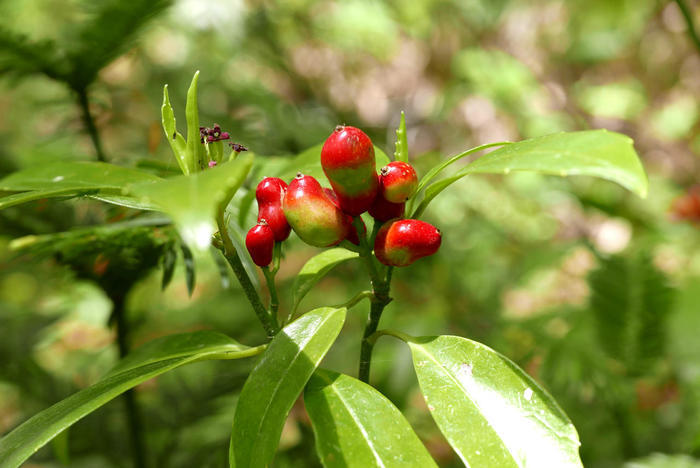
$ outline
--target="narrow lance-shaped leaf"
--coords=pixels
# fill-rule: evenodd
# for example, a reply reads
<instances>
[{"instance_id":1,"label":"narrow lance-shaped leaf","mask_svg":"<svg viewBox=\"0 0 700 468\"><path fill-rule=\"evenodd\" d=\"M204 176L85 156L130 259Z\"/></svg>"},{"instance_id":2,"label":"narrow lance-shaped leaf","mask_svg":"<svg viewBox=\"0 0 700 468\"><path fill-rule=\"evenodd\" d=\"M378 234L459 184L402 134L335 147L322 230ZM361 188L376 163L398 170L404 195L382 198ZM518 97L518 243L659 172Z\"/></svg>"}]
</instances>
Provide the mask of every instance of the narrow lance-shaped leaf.
<instances>
[{"instance_id":1,"label":"narrow lance-shaped leaf","mask_svg":"<svg viewBox=\"0 0 700 468\"><path fill-rule=\"evenodd\" d=\"M164 337L147 344L131 353L101 380L96 384L77 393L41 412L29 419L0 440L0 466L7 468L18 467L34 453L68 427L122 393L151 378L188 363L209 359L234 359L252 356L262 352L262 347L252 348L241 345L225 335L208 331L195 332Z\"/></svg>"},{"instance_id":2,"label":"narrow lance-shaped leaf","mask_svg":"<svg viewBox=\"0 0 700 468\"><path fill-rule=\"evenodd\" d=\"M343 248L335 248L324 251L308 260L295 278L293 289L293 311L295 311L304 297L312 288L319 281L333 268L339 264L348 260L359 257L359 254Z\"/></svg>"},{"instance_id":3,"label":"narrow lance-shaped leaf","mask_svg":"<svg viewBox=\"0 0 700 468\"><path fill-rule=\"evenodd\" d=\"M316 447L319 457L326 468L402 467L420 467L428 468L437 466L422 443L399 410L384 396L371 386L351 377L327 370L319 369L311 378L304 393L304 402L312 424L316 440Z\"/></svg>"},{"instance_id":4,"label":"narrow lance-shaped leaf","mask_svg":"<svg viewBox=\"0 0 700 468\"><path fill-rule=\"evenodd\" d=\"M419 337L409 341L416 373L427 405L441 431L466 465L483 468L534 467L582 467L578 452L579 438L572 423L550 395L510 360L482 344L456 336Z\"/></svg>"},{"instance_id":5,"label":"narrow lance-shaped leaf","mask_svg":"<svg viewBox=\"0 0 700 468\"><path fill-rule=\"evenodd\" d=\"M273 458L286 417L310 377L336 338L344 322L346 314L346 308L320 308L309 312L285 327L276 335L245 383L237 404L231 439L230 464L238 468L267 467Z\"/></svg>"},{"instance_id":6,"label":"narrow lance-shaped leaf","mask_svg":"<svg viewBox=\"0 0 700 468\"><path fill-rule=\"evenodd\" d=\"M252 165L253 154L240 155L236 160L218 165L212 168L186 176L179 176L152 183L134 184L127 188L130 194L158 207L172 218L182 235L185 242L200 252L210 245L212 234L216 231L215 221L218 210L229 201L245 179Z\"/></svg>"},{"instance_id":7,"label":"narrow lance-shaped leaf","mask_svg":"<svg viewBox=\"0 0 700 468\"><path fill-rule=\"evenodd\" d=\"M165 132L166 138L169 143L175 157L182 171L185 175L189 175L190 169L187 163L187 144L181 134L177 132L176 121L172 107L169 99L168 86L166 83L163 90L163 103L161 108L162 120L162 124Z\"/></svg>"},{"instance_id":8,"label":"narrow lance-shaped leaf","mask_svg":"<svg viewBox=\"0 0 700 468\"><path fill-rule=\"evenodd\" d=\"M469 174L482 173L506 174L516 171L529 171L561 176L582 175L594 176L615 182L632 191L642 197L646 197L648 186L647 178L639 158L634 149L632 139L625 135L605 130L591 130L585 131L553 134L510 144L472 162L454 175L429 185L425 191L425 197L412 216L420 216L432 199L453 183Z\"/></svg>"},{"instance_id":9,"label":"narrow lance-shaped leaf","mask_svg":"<svg viewBox=\"0 0 700 468\"><path fill-rule=\"evenodd\" d=\"M408 162L408 154L407 135L405 118L405 114L402 110L399 125L396 131L397 138L395 144L395 148L394 159L397 161Z\"/></svg>"},{"instance_id":10,"label":"narrow lance-shaped leaf","mask_svg":"<svg viewBox=\"0 0 700 468\"><path fill-rule=\"evenodd\" d=\"M192 295L196 282L196 273L195 262L194 258L190 249L185 243L181 244L181 249L183 256L183 261L185 269L186 287L187 285L188 297Z\"/></svg>"},{"instance_id":11,"label":"narrow lance-shaped leaf","mask_svg":"<svg viewBox=\"0 0 700 468\"><path fill-rule=\"evenodd\" d=\"M187 130L186 155L187 166L191 173L202 169L201 165L204 152L203 146L200 141L199 120L197 96L197 90L199 71L195 71L190 87L187 92L186 111Z\"/></svg>"}]
</instances>

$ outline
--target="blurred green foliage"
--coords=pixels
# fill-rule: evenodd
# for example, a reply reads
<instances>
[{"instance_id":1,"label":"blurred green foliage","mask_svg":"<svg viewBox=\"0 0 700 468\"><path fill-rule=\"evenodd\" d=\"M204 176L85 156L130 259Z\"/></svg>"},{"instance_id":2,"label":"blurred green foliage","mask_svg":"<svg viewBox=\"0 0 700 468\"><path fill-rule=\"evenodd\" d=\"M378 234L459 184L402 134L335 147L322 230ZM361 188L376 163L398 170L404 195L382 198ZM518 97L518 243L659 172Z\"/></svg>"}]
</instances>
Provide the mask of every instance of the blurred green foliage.
<instances>
[{"instance_id":1,"label":"blurred green foliage","mask_svg":"<svg viewBox=\"0 0 700 468\"><path fill-rule=\"evenodd\" d=\"M470 177L456 184L433 203L425 215L446 234L440 254L395 273L394 299L381 324L416 335L451 333L480 340L512 358L549 389L571 417L580 434L586 467L687 467L700 465L700 236L697 224L675 220L669 213L671 201L700 179L700 52L687 37L687 25L675 3L641 0L539 0L528 2L509 0L324 1L208 2L185 0L148 2L62 0L4 0L0 10L0 173L59 160L94 160L95 154L75 97L89 89L91 111L109 161L169 176L178 170L159 128L162 85L168 83L172 102L182 103L194 69L200 69L200 117L205 124L216 122L259 155L293 155L322 141L338 122L363 128L390 155L400 111L406 111L410 159L422 175L436 162L477 144L531 137L558 131L605 127L631 135L650 175L649 198L642 200L609 183L585 178L561 179L530 174ZM37 202L0 211L0 433L100 377L118 358L109 319L110 291L94 274L98 255L113 255L143 275L129 275L126 315L134 325L130 339L133 347L165 334L203 328L217 329L250 346L265 337L236 283L223 280L216 262L205 257L197 262L197 281L190 298L181 259L176 263L173 281L161 292L162 249L180 257L177 239L168 227L132 227L105 253L101 240L121 230L118 223L145 222L139 213L83 199ZM164 375L138 388L151 466L225 466L234 404L251 363L205 362ZM442 467L460 465L432 421L417 390L408 353L393 342L381 340L376 349L373 382L401 408ZM67 439L70 466L128 466L125 416L116 400L70 429ZM274 466L316 466L310 425L301 405L292 410ZM305 297L304 308L343 302L367 286L353 261L341 265ZM352 309L344 332L323 365L352 375L366 310ZM282 298L289 298L294 275L316 250L291 239L280 272ZM231 229L243 234L256 217L240 203L250 201L257 178L251 178L232 204ZM10 249L10 241L20 236L45 234L48 257ZM42 466L59 466L64 448L42 449L33 460ZM252 173L258 178L281 160L259 156ZM696 22L700 24L700 3L688 1ZM116 227L95 233L92 226L107 223ZM184 123L184 109L177 105L176 118Z\"/></svg>"}]
</instances>

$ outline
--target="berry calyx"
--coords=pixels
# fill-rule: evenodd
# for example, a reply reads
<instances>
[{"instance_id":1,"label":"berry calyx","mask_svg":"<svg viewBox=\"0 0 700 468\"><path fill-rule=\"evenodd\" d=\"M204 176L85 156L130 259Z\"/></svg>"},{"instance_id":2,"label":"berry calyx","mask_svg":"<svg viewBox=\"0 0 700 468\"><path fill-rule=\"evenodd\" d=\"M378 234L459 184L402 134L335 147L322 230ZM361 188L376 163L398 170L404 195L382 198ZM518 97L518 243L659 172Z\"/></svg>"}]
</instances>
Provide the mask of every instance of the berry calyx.
<instances>
[{"instance_id":1,"label":"berry calyx","mask_svg":"<svg viewBox=\"0 0 700 468\"><path fill-rule=\"evenodd\" d=\"M339 204L344 212L353 216L357 216L369 209L378 191L379 181L376 171L374 148L370 138L358 128L343 125L337 127L324 143L321 153L321 164L325 174L338 197Z\"/></svg>"},{"instance_id":2,"label":"berry calyx","mask_svg":"<svg viewBox=\"0 0 700 468\"><path fill-rule=\"evenodd\" d=\"M273 231L267 223L263 220L250 229L247 234L245 241L246 247L254 263L261 267L267 266L272 262L275 239Z\"/></svg>"},{"instance_id":3,"label":"berry calyx","mask_svg":"<svg viewBox=\"0 0 700 468\"><path fill-rule=\"evenodd\" d=\"M381 227L375 239L374 250L377 259L382 263L389 266L407 266L419 259L434 254L438 250L441 244L441 234L439 230L428 223L413 219L404 219L402 220L390 220Z\"/></svg>"},{"instance_id":4,"label":"berry calyx","mask_svg":"<svg viewBox=\"0 0 700 468\"><path fill-rule=\"evenodd\" d=\"M291 232L291 227L287 221L283 211L282 205L288 186L282 179L274 177L266 177L261 180L256 189L256 198L258 205L258 221L264 219L273 231L275 236L275 240L279 242L286 240Z\"/></svg>"},{"instance_id":5,"label":"berry calyx","mask_svg":"<svg viewBox=\"0 0 700 468\"><path fill-rule=\"evenodd\" d=\"M414 168L408 163L401 161L394 161L383 167L380 173L380 181L382 193L386 200L393 203L402 203L406 201L415 194L418 184L418 179Z\"/></svg>"},{"instance_id":6,"label":"berry calyx","mask_svg":"<svg viewBox=\"0 0 700 468\"><path fill-rule=\"evenodd\" d=\"M320 247L326 247L338 244L347 237L352 226L352 219L341 210L326 193L317 180L313 177L299 173L290 183L283 201L283 210L288 222L300 238L308 244Z\"/></svg>"}]
</instances>

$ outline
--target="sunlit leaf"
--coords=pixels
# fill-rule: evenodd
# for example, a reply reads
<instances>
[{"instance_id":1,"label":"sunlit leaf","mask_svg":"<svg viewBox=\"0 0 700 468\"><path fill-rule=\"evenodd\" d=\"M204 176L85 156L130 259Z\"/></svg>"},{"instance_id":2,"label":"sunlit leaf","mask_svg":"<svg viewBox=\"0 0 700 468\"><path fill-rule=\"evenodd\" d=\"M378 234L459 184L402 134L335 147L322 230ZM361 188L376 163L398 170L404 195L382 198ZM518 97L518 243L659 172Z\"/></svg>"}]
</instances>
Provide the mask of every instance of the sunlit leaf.
<instances>
[{"instance_id":1,"label":"sunlit leaf","mask_svg":"<svg viewBox=\"0 0 700 468\"><path fill-rule=\"evenodd\" d=\"M361 468L377 466L382 467L437 467L427 451L402 414L386 397L369 385L351 377L326 370L318 369L311 378L304 393L304 402L312 424L316 440L316 447L318 455L325 467L354 467Z\"/></svg>"},{"instance_id":2,"label":"sunlit leaf","mask_svg":"<svg viewBox=\"0 0 700 468\"><path fill-rule=\"evenodd\" d=\"M408 157L407 132L406 128L405 115L402 110L399 125L396 131L397 139L396 137L394 159L397 161L408 162Z\"/></svg>"},{"instance_id":3,"label":"sunlit leaf","mask_svg":"<svg viewBox=\"0 0 700 468\"><path fill-rule=\"evenodd\" d=\"M163 103L161 108L162 120L162 124L165 132L166 138L183 173L187 175L191 172L187 162L187 145L182 135L177 130L174 114L169 98L167 83L163 90Z\"/></svg>"},{"instance_id":4,"label":"sunlit leaf","mask_svg":"<svg viewBox=\"0 0 700 468\"><path fill-rule=\"evenodd\" d=\"M238 468L261 467L268 466L273 457L279 441L285 419L309 378L335 340L345 320L346 308L320 308L309 312L285 327L275 337L246 381L242 390L237 404L231 439L230 464Z\"/></svg>"},{"instance_id":5,"label":"sunlit leaf","mask_svg":"<svg viewBox=\"0 0 700 468\"><path fill-rule=\"evenodd\" d=\"M333 268L337 265L348 260L359 257L359 254L343 248L333 248L320 253L308 260L295 278L293 289L294 293L293 306L293 310L296 310L302 299L311 289L320 280Z\"/></svg>"},{"instance_id":6,"label":"sunlit leaf","mask_svg":"<svg viewBox=\"0 0 700 468\"><path fill-rule=\"evenodd\" d=\"M451 184L470 174L483 173L506 174L517 171L529 171L560 176L583 175L599 177L615 182L643 197L647 195L648 181L642 165L634 149L632 139L624 135L606 130L591 130L587 131L554 134L513 143L490 153L474 161L453 175L429 185L425 190L425 197L414 213L414 217L422 214L429 202Z\"/></svg>"},{"instance_id":7,"label":"sunlit leaf","mask_svg":"<svg viewBox=\"0 0 700 468\"><path fill-rule=\"evenodd\" d=\"M189 176L180 176L161 180L154 183L144 183L131 185L128 189L129 193L143 202L157 206L172 218L186 243L199 250L207 248L216 229L215 218L222 205L228 202L245 179L252 165L253 154L245 154L230 162L224 163Z\"/></svg>"},{"instance_id":8,"label":"sunlit leaf","mask_svg":"<svg viewBox=\"0 0 700 468\"><path fill-rule=\"evenodd\" d=\"M579 440L574 426L550 395L510 360L482 344L456 336L419 337L408 342L413 356L414 367L428 408L440 429L465 464L482 468L533 467L582 467L578 454Z\"/></svg>"},{"instance_id":9,"label":"sunlit leaf","mask_svg":"<svg viewBox=\"0 0 700 468\"><path fill-rule=\"evenodd\" d=\"M0 464L3 468L18 467L34 453L68 427L122 393L149 379L175 368L191 362L208 359L235 359L251 356L259 353L262 348L248 348L221 334L207 331L168 336L147 344L130 354L96 384L81 391L37 414L19 426L0 440Z\"/></svg>"}]
</instances>

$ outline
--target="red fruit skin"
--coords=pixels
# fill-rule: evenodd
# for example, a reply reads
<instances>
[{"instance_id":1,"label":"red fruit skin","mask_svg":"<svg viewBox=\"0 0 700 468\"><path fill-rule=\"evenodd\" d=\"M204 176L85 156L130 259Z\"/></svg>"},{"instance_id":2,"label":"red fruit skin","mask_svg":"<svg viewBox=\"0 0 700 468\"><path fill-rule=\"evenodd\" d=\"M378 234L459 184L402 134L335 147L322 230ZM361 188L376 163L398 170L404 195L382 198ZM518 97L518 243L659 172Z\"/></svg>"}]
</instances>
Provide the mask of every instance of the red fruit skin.
<instances>
[{"instance_id":1,"label":"red fruit skin","mask_svg":"<svg viewBox=\"0 0 700 468\"><path fill-rule=\"evenodd\" d=\"M401 218L404 216L405 208L405 203L393 203L386 200L380 190L380 192L375 199L372 205L369 209L369 214L376 220L384 222L394 218Z\"/></svg>"},{"instance_id":2,"label":"red fruit skin","mask_svg":"<svg viewBox=\"0 0 700 468\"><path fill-rule=\"evenodd\" d=\"M245 241L246 247L256 265L263 267L268 266L272 260L275 240L273 230L268 225L260 223L254 226L247 233Z\"/></svg>"},{"instance_id":3,"label":"red fruit skin","mask_svg":"<svg viewBox=\"0 0 700 468\"><path fill-rule=\"evenodd\" d=\"M354 226L351 226L348 235L345 240L347 240L355 245L359 246L360 244L359 237L356 230ZM336 206L340 209L340 205L336 194L333 190L328 188L323 189L326 194ZM361 217L360 219L363 229L363 233L366 237L367 228L364 222ZM352 224L352 217L349 215L347 215L351 224Z\"/></svg>"},{"instance_id":4,"label":"red fruit skin","mask_svg":"<svg viewBox=\"0 0 700 468\"><path fill-rule=\"evenodd\" d=\"M337 195L339 203L343 211L353 216L357 216L368 210L377 194L379 183L379 179L376 173L376 166L374 148L369 137L359 129L351 126L338 126L325 142L321 152L321 164L325 174Z\"/></svg>"},{"instance_id":5,"label":"red fruit skin","mask_svg":"<svg viewBox=\"0 0 700 468\"><path fill-rule=\"evenodd\" d=\"M441 244L441 232L433 226L420 220L408 219L402 220L390 220L381 227L375 239L374 252L380 262L389 266L408 266L420 258L434 254L439 248Z\"/></svg>"},{"instance_id":6,"label":"red fruit skin","mask_svg":"<svg viewBox=\"0 0 700 468\"><path fill-rule=\"evenodd\" d=\"M324 247L335 245L347 237L351 228L352 218L342 211L327 194L316 179L299 173L289 186L283 202L284 213L291 227L303 241L313 246Z\"/></svg>"},{"instance_id":7,"label":"red fruit skin","mask_svg":"<svg viewBox=\"0 0 700 468\"><path fill-rule=\"evenodd\" d=\"M410 164L400 161L394 161L385 166L381 170L380 183L382 192L386 200L393 203L402 203L408 200L415 192L418 186L418 179L415 170Z\"/></svg>"},{"instance_id":8,"label":"red fruit skin","mask_svg":"<svg viewBox=\"0 0 700 468\"><path fill-rule=\"evenodd\" d=\"M279 242L286 240L291 232L291 228L285 217L282 207L283 200L288 187L286 183L281 179L273 177L265 177L258 185L256 189L256 198L258 205L258 222L264 220L273 231L275 236L275 240Z\"/></svg>"}]
</instances>

